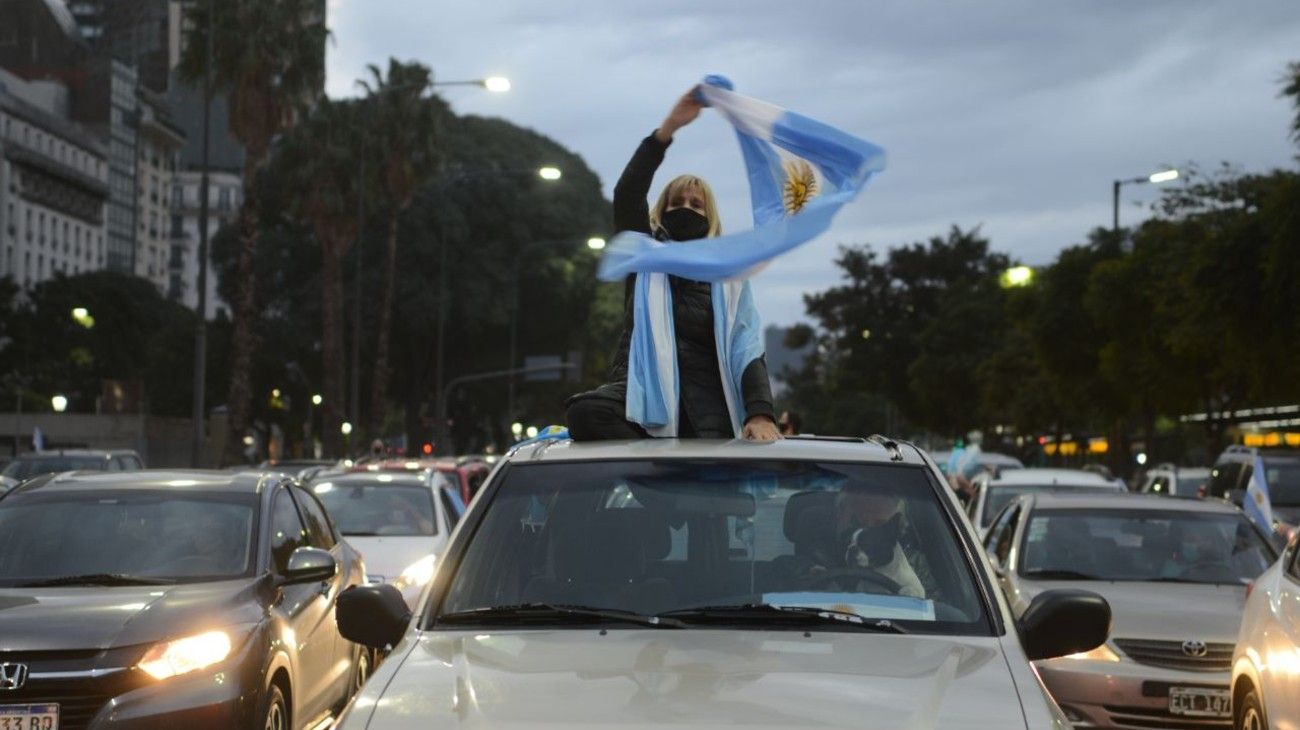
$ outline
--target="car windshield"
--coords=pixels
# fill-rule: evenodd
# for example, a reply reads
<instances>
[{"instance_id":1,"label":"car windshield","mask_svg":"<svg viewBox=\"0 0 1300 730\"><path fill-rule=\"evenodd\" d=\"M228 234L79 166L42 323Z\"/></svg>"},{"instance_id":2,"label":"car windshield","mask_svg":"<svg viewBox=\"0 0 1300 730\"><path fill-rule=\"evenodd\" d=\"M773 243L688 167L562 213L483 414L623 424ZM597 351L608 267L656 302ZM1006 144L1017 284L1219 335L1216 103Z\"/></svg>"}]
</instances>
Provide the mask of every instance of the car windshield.
<instances>
[{"instance_id":1,"label":"car windshield","mask_svg":"<svg viewBox=\"0 0 1300 730\"><path fill-rule=\"evenodd\" d=\"M91 456L54 455L22 458L16 460L7 465L1 474L21 481L49 473L82 470L105 471L108 467L108 461L105 457Z\"/></svg>"},{"instance_id":2,"label":"car windshield","mask_svg":"<svg viewBox=\"0 0 1300 730\"><path fill-rule=\"evenodd\" d=\"M812 607L898 623L912 630L970 634L990 631L969 561L962 554L953 522L940 503L938 487L919 467L829 463L706 462L675 460L514 465L507 471L452 578L434 622L447 615L485 614L511 606L576 606L648 615L726 607Z\"/></svg>"},{"instance_id":3,"label":"car windshield","mask_svg":"<svg viewBox=\"0 0 1300 730\"><path fill-rule=\"evenodd\" d=\"M313 489L342 534L354 536L431 536L437 534L432 489L421 484L402 485L383 480L384 474L364 481L328 481L313 485Z\"/></svg>"},{"instance_id":4,"label":"car windshield","mask_svg":"<svg viewBox=\"0 0 1300 730\"><path fill-rule=\"evenodd\" d=\"M1209 479L1208 473L1192 476L1188 476L1180 474L1177 478L1176 491L1173 493L1177 496L1196 496L1200 488L1208 483Z\"/></svg>"},{"instance_id":5,"label":"car windshield","mask_svg":"<svg viewBox=\"0 0 1300 730\"><path fill-rule=\"evenodd\" d=\"M19 494L0 503L0 586L36 584L85 576L112 575L185 582L225 579L252 574L254 550L255 504L253 496L142 491L90 491Z\"/></svg>"},{"instance_id":6,"label":"car windshield","mask_svg":"<svg viewBox=\"0 0 1300 730\"><path fill-rule=\"evenodd\" d=\"M1103 484L1079 486L1017 484L1019 485L989 485L980 522L980 527L988 527L1007 504L1017 497L1029 493L1058 493L1062 492L1071 493L1081 491L1117 491L1114 486Z\"/></svg>"},{"instance_id":7,"label":"car windshield","mask_svg":"<svg viewBox=\"0 0 1300 730\"><path fill-rule=\"evenodd\" d=\"M1124 581L1159 581L1245 584L1253 580L1271 564L1277 554L1243 515L1157 510L1044 510L1034 512L1026 530L1019 573L1030 578Z\"/></svg>"}]
</instances>

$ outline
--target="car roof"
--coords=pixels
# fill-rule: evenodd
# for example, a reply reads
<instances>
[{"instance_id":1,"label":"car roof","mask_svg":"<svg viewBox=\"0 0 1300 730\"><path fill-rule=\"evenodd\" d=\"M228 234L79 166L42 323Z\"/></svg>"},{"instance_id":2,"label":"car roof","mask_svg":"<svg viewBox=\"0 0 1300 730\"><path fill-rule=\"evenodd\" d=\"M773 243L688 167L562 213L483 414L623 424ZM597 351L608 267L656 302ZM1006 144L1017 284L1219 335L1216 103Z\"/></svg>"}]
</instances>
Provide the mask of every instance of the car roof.
<instances>
[{"instance_id":1,"label":"car roof","mask_svg":"<svg viewBox=\"0 0 1300 730\"><path fill-rule=\"evenodd\" d=\"M1023 466L1023 462L1019 459L1013 456L996 452L982 452L977 457L977 463L983 463L1001 465L1018 465Z\"/></svg>"},{"instance_id":2,"label":"car roof","mask_svg":"<svg viewBox=\"0 0 1300 730\"><path fill-rule=\"evenodd\" d=\"M133 450L106 450L84 449L54 449L22 453L17 456L15 460L50 458L57 458L63 456L76 456L106 458L125 455L138 456Z\"/></svg>"},{"instance_id":3,"label":"car roof","mask_svg":"<svg viewBox=\"0 0 1300 730\"><path fill-rule=\"evenodd\" d=\"M506 459L513 464L619 460L713 459L732 460L774 460L859 462L925 464L919 449L905 442L825 437L788 437L771 443L756 443L742 440L688 439L645 439L626 441L573 442L568 440L544 441L526 444L507 454Z\"/></svg>"},{"instance_id":4,"label":"car roof","mask_svg":"<svg viewBox=\"0 0 1300 730\"><path fill-rule=\"evenodd\" d=\"M1203 500L1144 494L1092 492L1069 493L1046 492L1029 495L1023 498L1033 500L1034 509L1107 509L1180 512L1193 512L1215 514L1238 514L1239 510L1228 502L1213 499Z\"/></svg>"},{"instance_id":5,"label":"car roof","mask_svg":"<svg viewBox=\"0 0 1300 730\"><path fill-rule=\"evenodd\" d=\"M990 481L990 486L1083 486L1106 485L1117 486L1115 482L1096 473L1082 470L1050 468L1029 468L1005 471Z\"/></svg>"},{"instance_id":6,"label":"car roof","mask_svg":"<svg viewBox=\"0 0 1300 730\"><path fill-rule=\"evenodd\" d=\"M324 484L337 483L352 486L364 485L369 486L423 486L427 484L420 473L412 472L345 472L326 475L312 481L309 488L314 489Z\"/></svg>"},{"instance_id":7,"label":"car roof","mask_svg":"<svg viewBox=\"0 0 1300 730\"><path fill-rule=\"evenodd\" d=\"M117 472L77 471L52 474L34 478L17 488L14 493L47 492L67 492L91 490L113 490L150 491L164 489L208 489L252 493L257 493L268 479L274 482L281 481L281 475L252 472L235 473L210 470L138 470Z\"/></svg>"}]
</instances>

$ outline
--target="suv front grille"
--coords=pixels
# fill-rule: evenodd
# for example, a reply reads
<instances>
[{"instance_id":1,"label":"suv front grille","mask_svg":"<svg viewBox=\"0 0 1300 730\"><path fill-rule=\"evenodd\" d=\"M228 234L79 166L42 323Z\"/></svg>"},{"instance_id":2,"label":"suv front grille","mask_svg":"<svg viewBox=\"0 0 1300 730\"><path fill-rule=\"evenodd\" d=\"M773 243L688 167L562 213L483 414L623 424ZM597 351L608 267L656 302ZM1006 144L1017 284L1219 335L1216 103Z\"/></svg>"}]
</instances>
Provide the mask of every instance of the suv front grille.
<instances>
[{"instance_id":1,"label":"suv front grille","mask_svg":"<svg viewBox=\"0 0 1300 730\"><path fill-rule=\"evenodd\" d=\"M1129 639L1117 639L1113 642L1122 652L1134 661L1142 664L1180 670L1203 672L1230 672L1234 645L1229 643L1206 643L1206 653L1202 656L1192 656L1184 651L1183 642L1173 641Z\"/></svg>"}]
</instances>

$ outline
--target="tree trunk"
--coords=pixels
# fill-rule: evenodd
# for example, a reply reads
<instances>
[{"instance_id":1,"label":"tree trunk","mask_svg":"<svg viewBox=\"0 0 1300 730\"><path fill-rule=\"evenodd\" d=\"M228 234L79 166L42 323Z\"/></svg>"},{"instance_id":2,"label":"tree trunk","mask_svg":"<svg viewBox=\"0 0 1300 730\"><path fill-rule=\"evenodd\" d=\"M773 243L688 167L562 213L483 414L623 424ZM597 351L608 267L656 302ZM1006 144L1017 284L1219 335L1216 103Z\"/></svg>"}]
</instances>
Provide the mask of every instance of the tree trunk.
<instances>
[{"instance_id":1,"label":"tree trunk","mask_svg":"<svg viewBox=\"0 0 1300 730\"><path fill-rule=\"evenodd\" d=\"M251 155L246 159L243 180L243 198L238 221L240 236L240 247L236 261L236 288L233 306L233 330L232 334L230 376L227 404L229 416L226 446L221 461L223 466L246 462L243 440L249 424L252 402L252 361L257 342L255 323L256 305L255 255L259 236L259 214L254 186L258 161Z\"/></svg>"},{"instance_id":2,"label":"tree trunk","mask_svg":"<svg viewBox=\"0 0 1300 730\"><path fill-rule=\"evenodd\" d=\"M385 404L387 384L390 376L389 355L392 315L396 273L397 241L399 211L394 207L390 212L381 290L377 340L370 409L370 433L377 438L382 437L381 430L386 412Z\"/></svg>"},{"instance_id":3,"label":"tree trunk","mask_svg":"<svg viewBox=\"0 0 1300 730\"><path fill-rule=\"evenodd\" d=\"M344 389L343 384L344 351L343 340L343 298L342 255L343 247L336 242L327 240L322 244L322 305L323 336L322 343L322 431L321 436L326 454L333 456L343 454L344 440L340 428L343 422ZM360 437L355 431L351 438Z\"/></svg>"}]
</instances>

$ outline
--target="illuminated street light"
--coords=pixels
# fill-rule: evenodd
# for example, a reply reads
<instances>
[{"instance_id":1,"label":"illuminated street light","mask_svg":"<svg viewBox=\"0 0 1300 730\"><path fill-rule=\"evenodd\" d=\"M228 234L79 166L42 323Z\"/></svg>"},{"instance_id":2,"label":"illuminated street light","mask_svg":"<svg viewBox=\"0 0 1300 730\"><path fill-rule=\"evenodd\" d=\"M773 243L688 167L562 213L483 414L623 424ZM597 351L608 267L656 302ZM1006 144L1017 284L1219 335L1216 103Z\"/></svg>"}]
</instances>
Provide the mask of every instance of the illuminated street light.
<instances>
[{"instance_id":1,"label":"illuminated street light","mask_svg":"<svg viewBox=\"0 0 1300 730\"><path fill-rule=\"evenodd\" d=\"M87 308L81 307L72 308L71 316L74 321L84 328L89 329L94 327L95 321L89 312Z\"/></svg>"},{"instance_id":2,"label":"illuminated street light","mask_svg":"<svg viewBox=\"0 0 1300 730\"><path fill-rule=\"evenodd\" d=\"M1000 283L1003 288L1014 288L1027 286L1032 283L1034 276L1034 270L1030 267L1021 265L1009 268L1000 275Z\"/></svg>"},{"instance_id":3,"label":"illuminated street light","mask_svg":"<svg viewBox=\"0 0 1300 730\"><path fill-rule=\"evenodd\" d=\"M1176 180L1179 176L1179 171L1175 169L1171 169L1151 174L1148 178L1148 182L1155 184Z\"/></svg>"},{"instance_id":4,"label":"illuminated street light","mask_svg":"<svg viewBox=\"0 0 1300 730\"><path fill-rule=\"evenodd\" d=\"M351 423L346 421L341 424L340 429L341 433L345 436L347 436L351 434L353 430L353 427Z\"/></svg>"},{"instance_id":5,"label":"illuminated street light","mask_svg":"<svg viewBox=\"0 0 1300 730\"><path fill-rule=\"evenodd\" d=\"M537 426L529 426L526 430L526 434L529 439L536 438L539 432Z\"/></svg>"},{"instance_id":6,"label":"illuminated street light","mask_svg":"<svg viewBox=\"0 0 1300 730\"><path fill-rule=\"evenodd\" d=\"M312 403L316 406L320 406L323 402L323 397L319 394L314 394L311 399Z\"/></svg>"},{"instance_id":7,"label":"illuminated street light","mask_svg":"<svg viewBox=\"0 0 1300 730\"><path fill-rule=\"evenodd\" d=\"M870 338L871 334L871 329L864 329L861 333L862 338L865 340Z\"/></svg>"},{"instance_id":8,"label":"illuminated street light","mask_svg":"<svg viewBox=\"0 0 1300 730\"><path fill-rule=\"evenodd\" d=\"M515 437L519 437L523 432L524 428L522 424L518 422L511 423L511 432Z\"/></svg>"},{"instance_id":9,"label":"illuminated street light","mask_svg":"<svg viewBox=\"0 0 1300 730\"><path fill-rule=\"evenodd\" d=\"M66 410L68 403L68 399L62 395L56 395L51 398L51 404L55 412L62 413Z\"/></svg>"},{"instance_id":10,"label":"illuminated street light","mask_svg":"<svg viewBox=\"0 0 1300 730\"><path fill-rule=\"evenodd\" d=\"M603 250L606 245L606 239L599 237L592 237L587 240L587 245L589 249L597 251Z\"/></svg>"},{"instance_id":11,"label":"illuminated street light","mask_svg":"<svg viewBox=\"0 0 1300 730\"><path fill-rule=\"evenodd\" d=\"M272 390L272 397L277 399L281 397L282 394L280 389L277 388Z\"/></svg>"},{"instance_id":12,"label":"illuminated street light","mask_svg":"<svg viewBox=\"0 0 1300 730\"><path fill-rule=\"evenodd\" d=\"M1113 209L1112 232L1118 235L1119 225L1119 202L1121 187L1126 184L1144 184L1148 183L1157 184L1172 181L1179 178L1179 172L1175 169L1168 169L1153 173L1144 177L1138 177L1130 179L1113 181Z\"/></svg>"},{"instance_id":13,"label":"illuminated street light","mask_svg":"<svg viewBox=\"0 0 1300 730\"><path fill-rule=\"evenodd\" d=\"M1148 457L1145 452L1141 452L1136 455L1136 461L1138 465L1144 465L1148 462Z\"/></svg>"},{"instance_id":14,"label":"illuminated street light","mask_svg":"<svg viewBox=\"0 0 1300 730\"><path fill-rule=\"evenodd\" d=\"M539 176L543 179L549 181L555 181L561 179L562 175L562 172L559 168L551 166L540 167L538 171Z\"/></svg>"},{"instance_id":15,"label":"illuminated street light","mask_svg":"<svg viewBox=\"0 0 1300 730\"><path fill-rule=\"evenodd\" d=\"M511 88L511 83L506 77L498 76L492 76L483 80L483 87L490 92L499 93L508 92Z\"/></svg>"}]
</instances>

